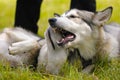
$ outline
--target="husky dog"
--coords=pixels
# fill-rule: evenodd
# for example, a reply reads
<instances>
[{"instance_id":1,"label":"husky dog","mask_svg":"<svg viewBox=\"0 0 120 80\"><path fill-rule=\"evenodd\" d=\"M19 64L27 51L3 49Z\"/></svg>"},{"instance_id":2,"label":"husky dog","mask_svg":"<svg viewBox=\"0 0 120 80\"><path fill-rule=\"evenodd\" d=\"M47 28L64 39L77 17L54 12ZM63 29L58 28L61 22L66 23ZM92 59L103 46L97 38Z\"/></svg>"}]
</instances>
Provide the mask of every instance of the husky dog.
<instances>
[{"instance_id":1,"label":"husky dog","mask_svg":"<svg viewBox=\"0 0 120 80\"><path fill-rule=\"evenodd\" d=\"M38 40L41 39L32 33L25 30L21 28L5 28L1 34L0 35L0 63L1 61L3 65L9 64L12 67L16 67L24 65L34 65L39 52L38 52L40 48L40 45L38 44Z\"/></svg>"},{"instance_id":2,"label":"husky dog","mask_svg":"<svg viewBox=\"0 0 120 80\"><path fill-rule=\"evenodd\" d=\"M56 17L52 18L49 19L49 22L52 29L50 30L53 30L58 33L59 36L60 34L59 38L56 38L55 36L55 41L53 41L53 43L55 46L64 47L65 49L74 48L72 49L77 49L77 52L81 55L79 55L81 59L83 67L83 69L89 68L92 69L93 67L89 66L89 65L98 60L103 60L107 58L107 60L111 60L110 59L115 57L119 57L120 49L120 45L119 47L120 41L120 37L119 39L120 31L120 26L118 25L112 24L114 25L105 25L106 22L110 19L112 12L112 7L108 7L102 11L96 12L95 13L82 10L73 9L64 13L63 15L57 15ZM56 56L57 52L53 52L53 50L50 52L53 53L52 58L54 57L58 57ZM54 48L50 46L49 46L48 48ZM58 60L54 60L55 63ZM62 57L60 56L60 54L58 58ZM53 35L55 34L57 33L53 33ZM62 58L59 60L63 60ZM57 49L60 51L62 51L58 49L60 48ZM53 54L56 53L55 55ZM50 44L49 42L48 44Z\"/></svg>"}]
</instances>

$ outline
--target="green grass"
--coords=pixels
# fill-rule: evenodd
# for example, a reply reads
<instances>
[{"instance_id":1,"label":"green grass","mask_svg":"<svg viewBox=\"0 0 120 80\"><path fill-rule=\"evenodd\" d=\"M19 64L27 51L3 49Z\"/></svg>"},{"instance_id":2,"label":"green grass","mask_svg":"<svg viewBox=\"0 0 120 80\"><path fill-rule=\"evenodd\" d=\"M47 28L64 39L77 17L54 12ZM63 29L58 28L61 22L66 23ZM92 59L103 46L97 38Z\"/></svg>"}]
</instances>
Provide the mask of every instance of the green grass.
<instances>
[{"instance_id":1,"label":"green grass","mask_svg":"<svg viewBox=\"0 0 120 80\"><path fill-rule=\"evenodd\" d=\"M0 66L0 80L49 80L47 79L52 80L120 80L120 61L118 60L113 60L108 64L104 63L100 62L102 63L97 63L96 66L95 71L91 74L84 74L80 72L78 72L76 67L68 65L65 65L62 70L60 74L58 75L53 75L45 73L41 73L38 71L33 71L32 69L26 68L18 68L16 69L8 67L10 66L4 67L1 65Z\"/></svg>"},{"instance_id":2,"label":"green grass","mask_svg":"<svg viewBox=\"0 0 120 80\"><path fill-rule=\"evenodd\" d=\"M37 71L34 71L28 68L23 68L13 69L8 66L9 67L2 67L4 66L0 65L0 80L49 80L47 79L52 80L120 80L120 60L112 60L109 64L105 63L106 64L101 63L97 64L95 70L92 74L88 75L89 74L84 74L80 72L78 72L76 68L72 66L68 66L68 65L63 68L61 73L60 74L56 76L57 75L52 75L45 73L41 73ZM44 36L44 32L48 26L48 18L53 17L53 13L55 12L61 14L67 10L69 9L70 0L43 0L43 2L41 10L41 17L39 21L38 20L39 30L38 34L41 36ZM0 30L1 30L5 27L13 27L14 23L14 19L15 11L16 0L0 0ZM119 6L120 0L97 0L97 10L102 10L109 6L113 6L113 14L111 20L110 18L110 22L116 22L120 23L120 12L119 14L120 8L120 4Z\"/></svg>"}]
</instances>

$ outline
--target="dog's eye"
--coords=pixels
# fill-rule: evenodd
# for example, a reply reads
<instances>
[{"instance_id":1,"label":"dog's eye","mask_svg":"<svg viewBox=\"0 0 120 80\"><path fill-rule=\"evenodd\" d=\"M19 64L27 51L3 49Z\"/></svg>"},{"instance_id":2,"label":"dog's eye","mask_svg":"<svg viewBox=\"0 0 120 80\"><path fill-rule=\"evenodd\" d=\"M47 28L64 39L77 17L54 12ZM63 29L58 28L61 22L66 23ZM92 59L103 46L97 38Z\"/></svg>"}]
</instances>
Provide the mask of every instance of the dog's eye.
<instances>
[{"instance_id":1,"label":"dog's eye","mask_svg":"<svg viewBox=\"0 0 120 80\"><path fill-rule=\"evenodd\" d=\"M54 13L55 18L56 17L60 17L60 16L58 13Z\"/></svg>"},{"instance_id":2,"label":"dog's eye","mask_svg":"<svg viewBox=\"0 0 120 80\"><path fill-rule=\"evenodd\" d=\"M76 18L78 16L72 15L68 16L71 18Z\"/></svg>"}]
</instances>

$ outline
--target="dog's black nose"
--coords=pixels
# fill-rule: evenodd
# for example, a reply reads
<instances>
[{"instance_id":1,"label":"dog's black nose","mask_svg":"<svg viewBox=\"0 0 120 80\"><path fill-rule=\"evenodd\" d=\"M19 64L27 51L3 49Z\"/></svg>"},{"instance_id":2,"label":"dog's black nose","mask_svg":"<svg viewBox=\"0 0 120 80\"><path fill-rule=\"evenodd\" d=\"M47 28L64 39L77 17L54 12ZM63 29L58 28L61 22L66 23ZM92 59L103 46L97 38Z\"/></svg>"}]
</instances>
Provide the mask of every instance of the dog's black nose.
<instances>
[{"instance_id":1,"label":"dog's black nose","mask_svg":"<svg viewBox=\"0 0 120 80\"><path fill-rule=\"evenodd\" d=\"M53 27L54 27L55 23L57 20L58 19L52 18L51 18L48 20L50 25Z\"/></svg>"}]
</instances>

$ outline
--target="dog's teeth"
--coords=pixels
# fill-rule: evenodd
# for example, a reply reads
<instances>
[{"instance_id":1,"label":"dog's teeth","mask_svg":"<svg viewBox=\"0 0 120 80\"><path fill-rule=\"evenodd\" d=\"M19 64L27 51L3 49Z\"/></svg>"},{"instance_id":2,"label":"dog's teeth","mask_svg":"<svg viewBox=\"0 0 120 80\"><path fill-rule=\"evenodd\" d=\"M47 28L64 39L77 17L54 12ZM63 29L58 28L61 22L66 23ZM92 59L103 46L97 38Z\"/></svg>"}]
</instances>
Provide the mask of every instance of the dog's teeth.
<instances>
[{"instance_id":1,"label":"dog's teeth","mask_svg":"<svg viewBox=\"0 0 120 80\"><path fill-rule=\"evenodd\" d=\"M56 33L56 28L52 29L53 31L54 32Z\"/></svg>"},{"instance_id":2,"label":"dog's teeth","mask_svg":"<svg viewBox=\"0 0 120 80\"><path fill-rule=\"evenodd\" d=\"M52 31L56 33L58 30L58 28L51 28L54 30Z\"/></svg>"}]
</instances>

